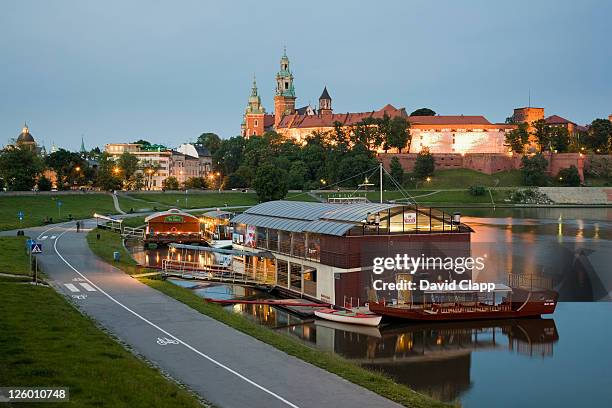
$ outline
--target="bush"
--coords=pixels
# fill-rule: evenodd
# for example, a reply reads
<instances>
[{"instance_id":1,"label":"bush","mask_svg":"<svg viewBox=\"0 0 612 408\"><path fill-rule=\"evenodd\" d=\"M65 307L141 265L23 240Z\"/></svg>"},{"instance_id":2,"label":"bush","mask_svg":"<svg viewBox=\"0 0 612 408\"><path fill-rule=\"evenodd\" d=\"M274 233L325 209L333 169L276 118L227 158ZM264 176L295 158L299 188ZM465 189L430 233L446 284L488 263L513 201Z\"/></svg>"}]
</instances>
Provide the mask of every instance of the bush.
<instances>
[{"instance_id":1,"label":"bush","mask_svg":"<svg viewBox=\"0 0 612 408\"><path fill-rule=\"evenodd\" d=\"M580 186L581 182L578 170L573 164L572 166L560 170L557 177L560 183L565 186Z\"/></svg>"},{"instance_id":2,"label":"bush","mask_svg":"<svg viewBox=\"0 0 612 408\"><path fill-rule=\"evenodd\" d=\"M391 160L390 163L390 174L395 180L399 185L403 185L404 179L404 174L405 176L404 170L402 167L398 158L394 156Z\"/></svg>"},{"instance_id":3,"label":"bush","mask_svg":"<svg viewBox=\"0 0 612 408\"><path fill-rule=\"evenodd\" d=\"M423 179L433 174L435 167L435 163L433 155L427 150L422 150L418 155L415 162L414 171L415 176L420 179Z\"/></svg>"},{"instance_id":4,"label":"bush","mask_svg":"<svg viewBox=\"0 0 612 408\"><path fill-rule=\"evenodd\" d=\"M163 180L162 185L163 189L166 190L178 190L179 188L179 183L176 177L172 176L170 176Z\"/></svg>"},{"instance_id":5,"label":"bush","mask_svg":"<svg viewBox=\"0 0 612 408\"><path fill-rule=\"evenodd\" d=\"M473 196L481 196L485 195L486 191L486 188L483 186L478 185L474 185L469 187L469 194Z\"/></svg>"},{"instance_id":6,"label":"bush","mask_svg":"<svg viewBox=\"0 0 612 408\"><path fill-rule=\"evenodd\" d=\"M45 176L41 176L38 181L37 186L38 184L38 190L41 191L50 191L52 188L52 184L50 180L46 177Z\"/></svg>"},{"instance_id":7,"label":"bush","mask_svg":"<svg viewBox=\"0 0 612 408\"><path fill-rule=\"evenodd\" d=\"M521 163L521 168L524 184L528 186L543 186L547 185L549 181L546 172L548 166L548 162L541 153L539 153L533 156L523 156Z\"/></svg>"}]
</instances>

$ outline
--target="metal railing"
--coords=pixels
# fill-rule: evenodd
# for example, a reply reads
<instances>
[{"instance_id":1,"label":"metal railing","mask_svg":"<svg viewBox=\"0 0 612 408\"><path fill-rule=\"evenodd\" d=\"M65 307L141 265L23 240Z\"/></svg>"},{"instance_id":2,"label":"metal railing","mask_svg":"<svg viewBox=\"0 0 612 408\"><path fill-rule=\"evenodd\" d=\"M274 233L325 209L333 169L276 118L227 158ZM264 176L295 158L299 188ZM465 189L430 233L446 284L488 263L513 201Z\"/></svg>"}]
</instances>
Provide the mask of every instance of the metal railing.
<instances>
[{"instance_id":1,"label":"metal railing","mask_svg":"<svg viewBox=\"0 0 612 408\"><path fill-rule=\"evenodd\" d=\"M274 283L274 278L273 273L262 268L244 267L244 272L237 271L232 265L228 266L216 265L203 265L198 262L188 261L182 261L170 259L164 259L162 262L163 275L177 276L183 278L187 278L208 280L246 284L270 284Z\"/></svg>"}]
</instances>

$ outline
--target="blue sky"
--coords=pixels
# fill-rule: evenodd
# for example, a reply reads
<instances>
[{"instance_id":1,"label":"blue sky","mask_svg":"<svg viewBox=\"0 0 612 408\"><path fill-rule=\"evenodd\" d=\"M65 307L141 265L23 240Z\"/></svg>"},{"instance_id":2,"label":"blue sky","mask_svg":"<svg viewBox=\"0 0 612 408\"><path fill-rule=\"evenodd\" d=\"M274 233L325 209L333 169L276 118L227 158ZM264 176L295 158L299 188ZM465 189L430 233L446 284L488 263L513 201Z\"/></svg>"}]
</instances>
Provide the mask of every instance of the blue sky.
<instances>
[{"instance_id":1,"label":"blue sky","mask_svg":"<svg viewBox=\"0 0 612 408\"><path fill-rule=\"evenodd\" d=\"M83 133L87 147L112 142L127 142L143 138L172 146L193 139L206 130L227 137L237 135L254 73L267 111L273 111L274 76L285 44L293 67L298 106L316 103L324 85L328 86L335 112L375 110L389 103L412 110L426 105L440 114L481 114L495 122L505 120L514 107L525 106L531 89L531 106L545 106L547 115L557 114L582 124L612 114L612 24L612 2L600 1L287 1L98 1L21 1L0 2L0 146L17 135L26 119L36 140L77 150Z\"/></svg>"}]
</instances>

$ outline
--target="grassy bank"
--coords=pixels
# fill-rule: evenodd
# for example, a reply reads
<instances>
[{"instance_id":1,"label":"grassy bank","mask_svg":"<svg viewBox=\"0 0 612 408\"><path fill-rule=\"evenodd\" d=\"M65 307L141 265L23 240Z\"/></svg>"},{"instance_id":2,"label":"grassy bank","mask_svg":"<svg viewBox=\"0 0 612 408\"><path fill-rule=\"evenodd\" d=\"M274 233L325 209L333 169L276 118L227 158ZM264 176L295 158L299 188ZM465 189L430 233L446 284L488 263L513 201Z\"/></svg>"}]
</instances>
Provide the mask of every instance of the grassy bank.
<instances>
[{"instance_id":1,"label":"grassy bank","mask_svg":"<svg viewBox=\"0 0 612 408\"><path fill-rule=\"evenodd\" d=\"M270 345L290 355L294 356L314 365L336 374L345 379L379 394L408 407L446 407L447 405L421 394L417 393L404 385L395 382L385 375L364 369L358 365L334 354L312 348L287 336L273 331L248 320L241 316L224 310L221 306L203 301L200 297L189 290L161 280L141 279L142 282L150 286L200 312Z\"/></svg>"},{"instance_id":2,"label":"grassy bank","mask_svg":"<svg viewBox=\"0 0 612 408\"><path fill-rule=\"evenodd\" d=\"M255 193L229 192L216 192L190 193L186 194L182 193L169 193L162 192L158 193L129 193L127 196L150 202L152 206L157 206L160 210L163 206L172 207L176 207L185 209L234 206L257 204L258 200Z\"/></svg>"},{"instance_id":3,"label":"grassy bank","mask_svg":"<svg viewBox=\"0 0 612 408\"><path fill-rule=\"evenodd\" d=\"M341 357L312 348L285 335L281 334L249 321L241 316L228 312L218 305L205 302L191 291L172 284L166 281L150 279L139 279L144 283L202 313L273 346L282 351L340 376L348 380L404 405L411 407L442 407L447 405L415 392L403 385L396 383L385 375L367 370ZM134 261L130 259L117 263L112 261L112 250L107 248L122 248L120 236L116 233L102 230L100 242L95 239L96 230L89 232L87 239L93 252L107 262L111 263L128 273L133 273ZM122 259L129 256L123 248Z\"/></svg>"},{"instance_id":4,"label":"grassy bank","mask_svg":"<svg viewBox=\"0 0 612 408\"><path fill-rule=\"evenodd\" d=\"M54 223L68 221L70 213L75 219L91 217L94 212L105 213L116 213L111 196L104 194L89 194L77 193L73 194L49 195L45 194L29 196L0 196L0 230L8 230L43 225L45 218L52 218ZM20 222L17 215L21 211L24 215L24 220ZM58 201L62 202L59 210Z\"/></svg>"},{"instance_id":5,"label":"grassy bank","mask_svg":"<svg viewBox=\"0 0 612 408\"><path fill-rule=\"evenodd\" d=\"M15 275L31 276L31 272L29 262L29 256L26 252L25 243L28 237L20 236L15 236L13 237L0 237L0 247L2 250L0 253L0 273Z\"/></svg>"},{"instance_id":6,"label":"grassy bank","mask_svg":"<svg viewBox=\"0 0 612 408\"><path fill-rule=\"evenodd\" d=\"M0 316L0 382L3 386L56 386L69 387L70 403L43 404L49 406L169 407L201 407L197 399L188 392L165 378L156 370L137 358L99 329L51 288L25 284L0 282L0 297L2 301L2 312Z\"/></svg>"},{"instance_id":7,"label":"grassy bank","mask_svg":"<svg viewBox=\"0 0 612 408\"><path fill-rule=\"evenodd\" d=\"M86 238L89 246L93 253L105 261L112 264L129 274L141 273L143 270L138 268L136 263L122 244L121 237L118 232L114 232L109 230L99 229L94 229L88 233ZM116 262L113 259L113 253L116 251L120 253L120 261ZM99 233L100 239L96 238Z\"/></svg>"},{"instance_id":8,"label":"grassy bank","mask_svg":"<svg viewBox=\"0 0 612 408\"><path fill-rule=\"evenodd\" d=\"M0 280L0 297L2 304L0 315L0 385L5 386L20 386L69 387L70 403L42 404L49 407L58 406L161 407L197 407L202 405L193 395L165 378L156 370L134 356L101 330L89 319L81 314L60 295L49 287ZM28 256L23 249L25 237L0 237L0 243L4 249L0 254L0 271L13 274L28 274ZM25 403L16 405L31 406L36 404Z\"/></svg>"}]
</instances>

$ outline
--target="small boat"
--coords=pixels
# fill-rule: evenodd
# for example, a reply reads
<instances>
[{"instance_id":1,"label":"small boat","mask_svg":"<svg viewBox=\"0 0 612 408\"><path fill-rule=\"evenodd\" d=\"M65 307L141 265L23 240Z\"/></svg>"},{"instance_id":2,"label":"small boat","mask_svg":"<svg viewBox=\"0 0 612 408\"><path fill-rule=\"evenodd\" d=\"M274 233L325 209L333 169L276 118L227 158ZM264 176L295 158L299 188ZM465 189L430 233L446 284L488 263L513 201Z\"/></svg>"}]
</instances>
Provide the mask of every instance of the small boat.
<instances>
[{"instance_id":1,"label":"small boat","mask_svg":"<svg viewBox=\"0 0 612 408\"><path fill-rule=\"evenodd\" d=\"M347 310L338 310L327 308L323 309L314 310L314 314L318 317L322 319L343 323L353 324L357 324L375 327L378 326L382 318L382 316L372 313L364 313Z\"/></svg>"}]
</instances>

